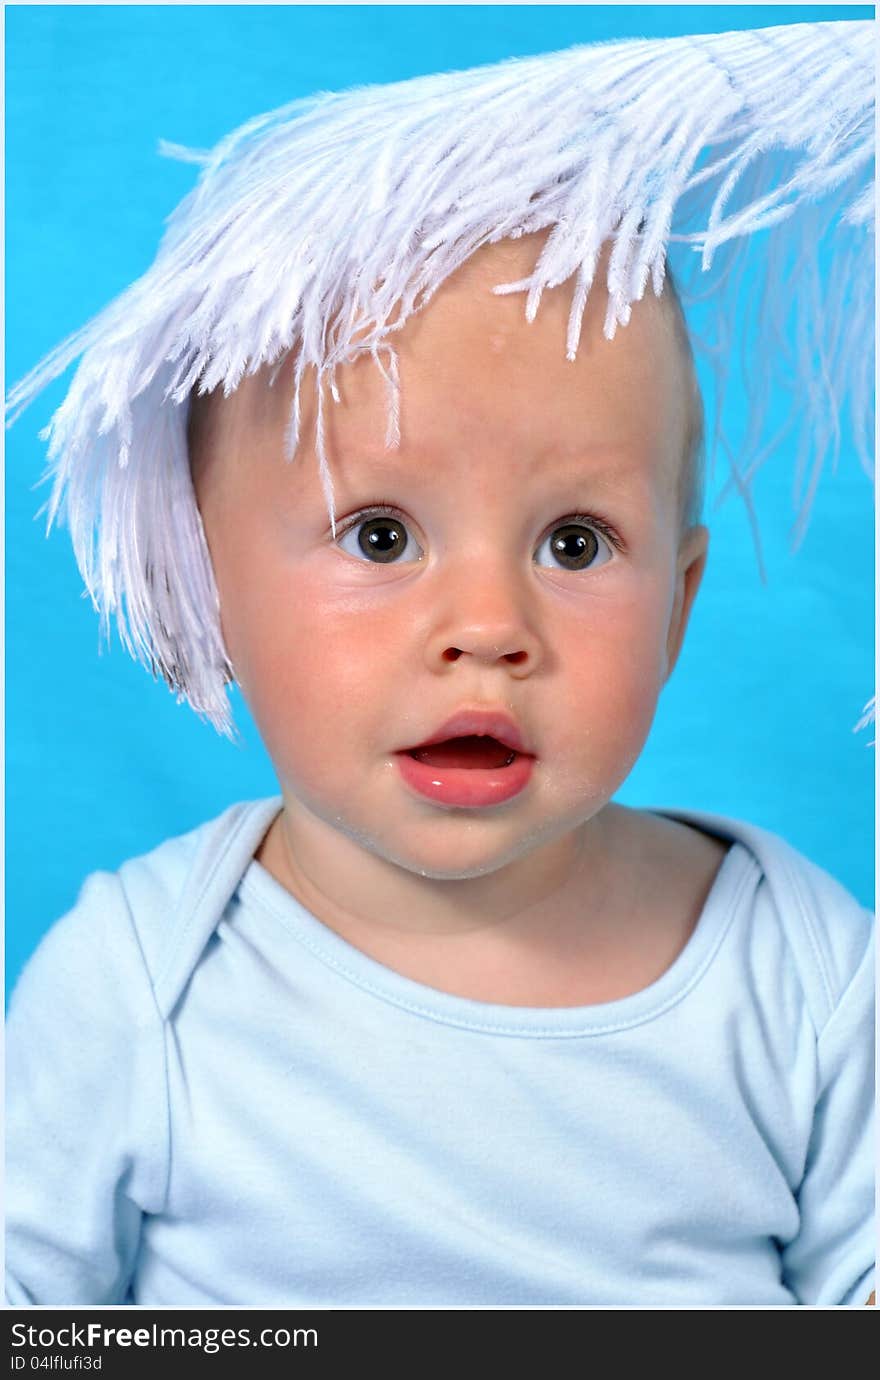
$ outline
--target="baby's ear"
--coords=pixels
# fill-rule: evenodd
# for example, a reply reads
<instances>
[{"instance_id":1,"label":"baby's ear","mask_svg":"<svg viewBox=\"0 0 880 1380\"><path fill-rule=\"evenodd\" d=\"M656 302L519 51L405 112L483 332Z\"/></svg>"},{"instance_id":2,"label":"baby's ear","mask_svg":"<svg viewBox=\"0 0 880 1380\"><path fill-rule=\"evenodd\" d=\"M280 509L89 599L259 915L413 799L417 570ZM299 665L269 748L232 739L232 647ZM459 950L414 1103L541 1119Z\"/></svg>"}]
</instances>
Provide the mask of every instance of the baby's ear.
<instances>
[{"instance_id":1,"label":"baby's ear","mask_svg":"<svg viewBox=\"0 0 880 1380\"><path fill-rule=\"evenodd\" d=\"M698 524L689 528L681 539L678 556L675 595L667 638L665 681L669 678L678 660L690 614L706 565L710 532L706 526Z\"/></svg>"}]
</instances>

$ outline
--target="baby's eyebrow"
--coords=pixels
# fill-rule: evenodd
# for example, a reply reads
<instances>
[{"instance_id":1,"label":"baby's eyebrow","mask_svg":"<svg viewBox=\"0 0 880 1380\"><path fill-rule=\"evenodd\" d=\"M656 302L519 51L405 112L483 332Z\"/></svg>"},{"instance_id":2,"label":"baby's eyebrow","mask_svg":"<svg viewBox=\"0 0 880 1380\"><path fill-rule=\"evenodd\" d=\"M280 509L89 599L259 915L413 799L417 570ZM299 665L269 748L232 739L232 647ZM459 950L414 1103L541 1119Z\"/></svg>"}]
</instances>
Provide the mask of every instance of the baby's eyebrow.
<instances>
[{"instance_id":1,"label":"baby's eyebrow","mask_svg":"<svg viewBox=\"0 0 880 1380\"><path fill-rule=\"evenodd\" d=\"M547 489L565 489L574 500L580 493L586 502L592 490L607 494L632 490L634 486L644 490L663 468L660 457L647 457L636 447L591 446L561 459L558 450L551 449L528 456L511 456L503 477L520 487L529 482ZM337 470L334 477L340 502L345 502L366 486L406 483L427 492L448 485L453 470L459 471L460 467L446 462L440 452L409 454L402 450L384 451L358 447ZM461 482L467 483L467 469L460 473Z\"/></svg>"},{"instance_id":2,"label":"baby's eyebrow","mask_svg":"<svg viewBox=\"0 0 880 1380\"><path fill-rule=\"evenodd\" d=\"M377 456L368 454L359 449L354 455L347 454L343 463L337 463L333 469L334 484L340 500L345 501L348 493L374 485L391 485L407 480L425 484L438 468L435 462L426 463L424 456L404 458L398 454Z\"/></svg>"},{"instance_id":3,"label":"baby's eyebrow","mask_svg":"<svg viewBox=\"0 0 880 1380\"><path fill-rule=\"evenodd\" d=\"M616 506L621 515L635 505L654 504L658 492L669 487L668 462L636 456L610 456L607 451L599 456L588 452L560 466L532 461L524 465L512 464L506 473L487 479L491 488L504 486L519 496L522 508L550 505L572 512L590 512L607 505ZM383 456L379 463L363 462L333 475L339 513L365 503L415 504L466 500L469 496L487 493L487 480L459 466L445 466L441 457L414 456L410 458Z\"/></svg>"},{"instance_id":4,"label":"baby's eyebrow","mask_svg":"<svg viewBox=\"0 0 880 1380\"><path fill-rule=\"evenodd\" d=\"M586 448L561 460L558 454L536 460L533 467L534 475L543 477L547 483L582 491L593 489L616 491L646 486L663 471L664 463L660 454L646 454L643 448L634 444L627 448L602 446Z\"/></svg>"},{"instance_id":5,"label":"baby's eyebrow","mask_svg":"<svg viewBox=\"0 0 880 1380\"><path fill-rule=\"evenodd\" d=\"M557 451L546 452L535 459L536 467L541 467L546 461L556 465L560 476L578 478L584 476L604 478L616 478L644 468L646 459L638 453L635 446L626 448L596 445L563 456Z\"/></svg>"},{"instance_id":6,"label":"baby's eyebrow","mask_svg":"<svg viewBox=\"0 0 880 1380\"><path fill-rule=\"evenodd\" d=\"M645 470L648 459L636 444L628 445L597 443L564 454L556 447L551 446L531 454L510 454L509 466L511 473L520 468L536 473L545 473L549 469L556 469L561 480L578 479L585 476L614 479ZM371 477L375 473L389 476L399 473L429 475L449 468L441 451L422 449L411 455L402 447L386 450L359 444L348 449L342 468L351 479L358 480Z\"/></svg>"}]
</instances>

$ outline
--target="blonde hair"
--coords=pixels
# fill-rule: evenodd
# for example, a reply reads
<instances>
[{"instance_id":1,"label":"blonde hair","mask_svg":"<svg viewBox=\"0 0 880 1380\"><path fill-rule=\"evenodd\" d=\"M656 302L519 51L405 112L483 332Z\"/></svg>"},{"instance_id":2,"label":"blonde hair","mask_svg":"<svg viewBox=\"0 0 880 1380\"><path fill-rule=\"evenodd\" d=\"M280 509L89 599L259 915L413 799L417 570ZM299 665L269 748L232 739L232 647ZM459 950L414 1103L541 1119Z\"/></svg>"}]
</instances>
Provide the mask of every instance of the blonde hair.
<instances>
[{"instance_id":1,"label":"blonde hair","mask_svg":"<svg viewBox=\"0 0 880 1380\"><path fill-rule=\"evenodd\" d=\"M689 528L700 523L705 499L705 470L706 466L705 443L705 410L691 340L676 284L671 270L667 263L661 301L668 301L671 310L676 342L684 368L686 395L684 399L685 419L685 436L677 479L677 495L680 530L682 534Z\"/></svg>"}]
</instances>

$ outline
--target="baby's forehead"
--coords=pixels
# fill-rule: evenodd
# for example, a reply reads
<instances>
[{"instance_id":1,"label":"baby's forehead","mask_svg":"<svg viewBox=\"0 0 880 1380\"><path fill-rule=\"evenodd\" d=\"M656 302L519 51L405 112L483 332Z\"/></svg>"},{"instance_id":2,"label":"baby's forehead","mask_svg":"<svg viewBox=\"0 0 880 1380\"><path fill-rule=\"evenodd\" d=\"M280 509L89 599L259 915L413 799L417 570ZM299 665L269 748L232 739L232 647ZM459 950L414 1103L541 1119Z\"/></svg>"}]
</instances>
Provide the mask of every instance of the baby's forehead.
<instances>
[{"instance_id":1,"label":"baby's forehead","mask_svg":"<svg viewBox=\"0 0 880 1380\"><path fill-rule=\"evenodd\" d=\"M364 425L355 425L343 402L327 417L326 438L338 515L369 503L385 502L404 506L419 516L447 514L451 519L463 504L514 522L546 505L581 506L624 499L629 509L656 505L658 493L668 492L673 469L668 452L653 431L629 429L623 442L608 439L609 432L584 435L545 412L536 414L523 429L494 426L492 413L479 425L460 424L443 409L427 418L421 405L413 427L407 426L407 394L405 381L400 445L386 448L381 394L373 397L370 411L358 413ZM311 424L311 408L305 405L303 441L290 464L281 457L280 432L261 450L249 443L240 450L253 474L250 479L242 472L240 483L261 486L270 510L277 502L286 510L304 504L303 515L324 516L325 505Z\"/></svg>"},{"instance_id":2,"label":"baby's forehead","mask_svg":"<svg viewBox=\"0 0 880 1380\"><path fill-rule=\"evenodd\" d=\"M478 451L484 471L493 459L519 481L586 467L598 474L613 450L621 461L678 429L682 376L670 307L651 293L633 306L630 321L609 341L604 334L607 265L601 260L585 309L576 359L566 358L566 337L574 281L545 290L533 321L527 320L523 293L492 294L498 284L518 281L532 272L545 237L532 235L483 246L440 286L431 299L389 336L400 381L399 444L388 448L389 356L360 351L336 368L334 401L323 380L323 428L334 464L343 476L388 481L411 474L413 467L438 475L460 470L464 486L470 457ZM230 443L238 453L279 455L289 427L295 389L296 351L284 361L263 367L213 410L214 441ZM319 382L315 369L304 369L300 383L300 448L305 459L314 448ZM672 436L671 451L680 453L681 443Z\"/></svg>"},{"instance_id":3,"label":"baby's forehead","mask_svg":"<svg viewBox=\"0 0 880 1380\"><path fill-rule=\"evenodd\" d=\"M340 497L362 498L367 493L426 500L435 507L456 509L462 501L512 514L518 510L531 511L536 500L583 496L583 500L626 496L633 501L650 501L656 484L663 479L664 465L661 457L631 448L596 448L588 446L562 451L548 432L548 444L527 452L500 445L494 450L480 446L471 451L440 445L427 454L410 447L381 452L360 448L341 457L334 471Z\"/></svg>"}]
</instances>

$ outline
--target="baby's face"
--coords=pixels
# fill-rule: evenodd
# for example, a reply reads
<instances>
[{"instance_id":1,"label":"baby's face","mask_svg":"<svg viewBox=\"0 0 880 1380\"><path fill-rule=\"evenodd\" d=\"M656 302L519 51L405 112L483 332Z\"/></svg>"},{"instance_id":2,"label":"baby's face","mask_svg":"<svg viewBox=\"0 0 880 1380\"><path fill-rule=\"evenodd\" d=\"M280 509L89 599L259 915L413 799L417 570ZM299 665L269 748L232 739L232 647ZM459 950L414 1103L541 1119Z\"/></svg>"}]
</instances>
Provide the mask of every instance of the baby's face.
<instances>
[{"instance_id":1,"label":"baby's face","mask_svg":"<svg viewBox=\"0 0 880 1380\"><path fill-rule=\"evenodd\" d=\"M277 772L288 811L305 812L310 824L415 873L440 879L484 875L596 817L629 773L647 737L661 689L674 663L705 560L707 529L680 532L676 488L685 431L684 374L668 309L649 294L611 343L602 337L605 291L593 288L576 362L564 358L571 285L545 292L535 322L525 322L523 296L493 297L488 288L531 271L542 236L481 250L395 336L401 386L401 448L385 451L386 398L383 380L368 355L336 373L342 402L325 401L326 435L336 499L337 539L332 538L313 446L314 393L311 374L305 395L300 448L292 464L282 458L293 380L289 367L270 390L267 370L246 381L228 401L211 404L193 435L193 476L220 593L222 627L231 662ZM460 709L502 711L515 722L529 756L504 766L455 768L453 756L419 762L406 751L425 743Z\"/></svg>"}]
</instances>

